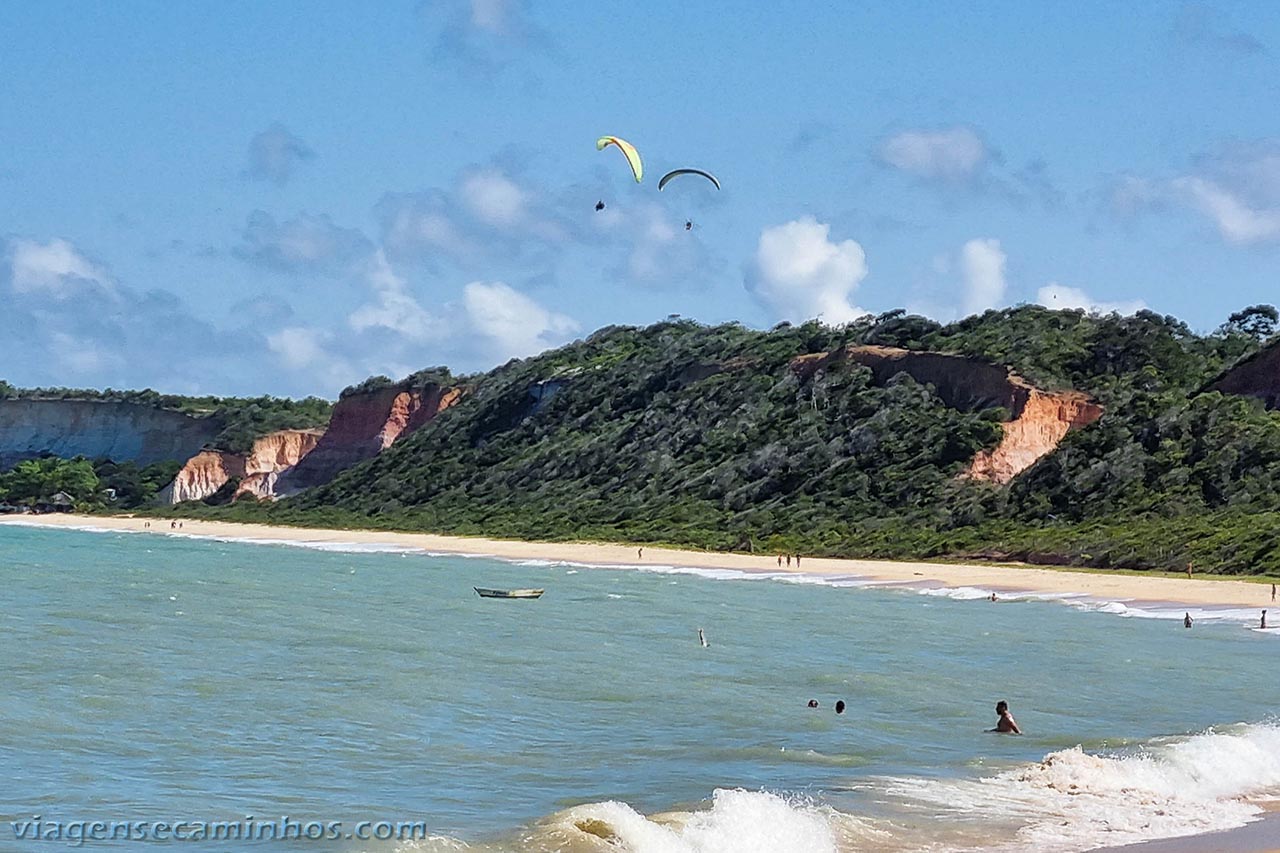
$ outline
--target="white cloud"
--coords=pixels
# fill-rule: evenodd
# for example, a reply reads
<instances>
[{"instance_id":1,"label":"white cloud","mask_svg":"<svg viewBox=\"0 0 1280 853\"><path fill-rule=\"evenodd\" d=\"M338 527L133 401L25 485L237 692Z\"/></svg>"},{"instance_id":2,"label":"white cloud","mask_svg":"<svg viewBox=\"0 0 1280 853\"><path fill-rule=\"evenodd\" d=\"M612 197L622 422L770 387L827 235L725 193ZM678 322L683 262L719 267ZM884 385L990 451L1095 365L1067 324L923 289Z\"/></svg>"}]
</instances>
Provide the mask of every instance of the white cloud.
<instances>
[{"instance_id":1,"label":"white cloud","mask_svg":"<svg viewBox=\"0 0 1280 853\"><path fill-rule=\"evenodd\" d=\"M1105 191L1104 198L1109 204L1113 212L1122 217L1132 217L1145 212L1162 209L1166 203L1169 189L1162 182L1127 174L1116 177Z\"/></svg>"},{"instance_id":2,"label":"white cloud","mask_svg":"<svg viewBox=\"0 0 1280 853\"><path fill-rule=\"evenodd\" d=\"M647 288L704 287L718 264L695 228L685 229L686 220L658 204L647 203L628 207L610 207L593 216L591 221L598 236L616 247L622 254L606 272L609 277Z\"/></svg>"},{"instance_id":3,"label":"white cloud","mask_svg":"<svg viewBox=\"0 0 1280 853\"><path fill-rule=\"evenodd\" d=\"M99 290L107 294L114 294L114 287L105 271L87 259L66 240L55 238L45 243L27 239L17 239L10 242L11 286L16 293L33 293L40 292L57 299L68 298L87 288Z\"/></svg>"},{"instance_id":4,"label":"white cloud","mask_svg":"<svg viewBox=\"0 0 1280 853\"><path fill-rule=\"evenodd\" d=\"M351 266L370 251L371 244L360 231L341 227L332 222L327 215L312 216L304 212L293 219L277 223L269 213L258 210L249 215L240 243L233 251L238 257L256 264L285 272L312 274L336 274L348 271Z\"/></svg>"},{"instance_id":5,"label":"white cloud","mask_svg":"<svg viewBox=\"0 0 1280 853\"><path fill-rule=\"evenodd\" d=\"M457 176L450 190L434 189L413 193L386 194L375 208L388 254L394 261L447 259L462 265L474 265L481 260L514 260L529 251L557 247L572 239L573 231L568 220L546 198L545 192L491 165L466 170Z\"/></svg>"},{"instance_id":6,"label":"white cloud","mask_svg":"<svg viewBox=\"0 0 1280 853\"><path fill-rule=\"evenodd\" d=\"M1105 314L1116 313L1122 315L1131 315L1148 308L1144 300L1114 301L1099 301L1094 299L1082 289L1067 286L1054 282L1037 290L1036 302L1046 307L1054 309L1079 309L1096 314Z\"/></svg>"},{"instance_id":7,"label":"white cloud","mask_svg":"<svg viewBox=\"0 0 1280 853\"><path fill-rule=\"evenodd\" d=\"M372 260L366 277L376 296L376 302L359 307L349 318L349 324L354 331L359 332L380 328L391 330L411 342L421 344L439 338L445 331L440 320L423 308L410 292L407 282L391 268L382 250L378 250Z\"/></svg>"},{"instance_id":8,"label":"white cloud","mask_svg":"<svg viewBox=\"0 0 1280 853\"><path fill-rule=\"evenodd\" d=\"M553 48L550 37L532 22L527 0L426 0L421 7L427 26L433 32L435 58L461 63L466 71L492 76L529 52L529 48L538 48L544 52Z\"/></svg>"},{"instance_id":9,"label":"white cloud","mask_svg":"<svg viewBox=\"0 0 1280 853\"><path fill-rule=\"evenodd\" d=\"M248 152L248 165L244 173L247 178L269 181L281 186L289 181L295 164L315 156L310 148L300 139L288 131L283 125L276 123L255 135L250 142Z\"/></svg>"},{"instance_id":10,"label":"white cloud","mask_svg":"<svg viewBox=\"0 0 1280 853\"><path fill-rule=\"evenodd\" d=\"M1241 245L1280 241L1280 137L1248 142L1232 141L1195 158L1191 169L1171 179L1147 179L1126 175L1111 187L1111 203L1115 212L1123 215L1180 205L1199 213L1211 221L1225 242Z\"/></svg>"},{"instance_id":11,"label":"white cloud","mask_svg":"<svg viewBox=\"0 0 1280 853\"><path fill-rule=\"evenodd\" d=\"M1191 204L1213 220L1223 238L1232 243L1245 244L1280 239L1280 207L1270 208L1256 208L1240 195L1211 180L1200 177L1186 177L1173 180L1172 185L1175 190L1180 191Z\"/></svg>"},{"instance_id":12,"label":"white cloud","mask_svg":"<svg viewBox=\"0 0 1280 853\"><path fill-rule=\"evenodd\" d=\"M512 13L510 0L470 0L471 10L470 20L473 27L496 34L502 34L508 27L508 20Z\"/></svg>"},{"instance_id":13,"label":"white cloud","mask_svg":"<svg viewBox=\"0 0 1280 853\"><path fill-rule=\"evenodd\" d=\"M488 224L500 227L507 227L519 224L526 216L527 193L506 176L495 169L484 169L465 176L461 184L459 194L463 204L475 216Z\"/></svg>"},{"instance_id":14,"label":"white cloud","mask_svg":"<svg viewBox=\"0 0 1280 853\"><path fill-rule=\"evenodd\" d=\"M388 194L377 205L377 213L381 223L382 242L388 252L399 258L444 256L458 258L467 258L479 253L482 245L465 233L462 226L455 222L451 213L457 207L447 195L436 190L418 193Z\"/></svg>"},{"instance_id":15,"label":"white cloud","mask_svg":"<svg viewBox=\"0 0 1280 853\"><path fill-rule=\"evenodd\" d=\"M174 294L161 290L138 291L116 281L106 266L88 259L81 250L65 239L0 238L0 254L9 262L0 266L0 339L4 344L7 379L19 384L139 387L146 385L174 390L216 389L225 392L233 383L241 390L266 347L262 339L253 329L238 329L235 334L222 331L189 310Z\"/></svg>"},{"instance_id":16,"label":"white cloud","mask_svg":"<svg viewBox=\"0 0 1280 853\"><path fill-rule=\"evenodd\" d=\"M921 178L960 182L973 178L982 170L992 155L983 139L970 127L961 125L937 130L909 130L898 133L885 140L880 146L879 153L882 160L895 168Z\"/></svg>"},{"instance_id":17,"label":"white cloud","mask_svg":"<svg viewBox=\"0 0 1280 853\"><path fill-rule=\"evenodd\" d=\"M295 369L309 366L327 356L323 343L323 335L320 331L303 327L286 327L267 336L270 349L281 357L286 366Z\"/></svg>"},{"instance_id":18,"label":"white cloud","mask_svg":"<svg viewBox=\"0 0 1280 853\"><path fill-rule=\"evenodd\" d=\"M491 352L503 360L532 355L565 342L568 336L578 330L578 325L569 317L551 312L527 296L500 282L489 283L477 281L466 285L464 289L463 308L468 324L473 331L487 340Z\"/></svg>"},{"instance_id":19,"label":"white cloud","mask_svg":"<svg viewBox=\"0 0 1280 853\"><path fill-rule=\"evenodd\" d=\"M363 369L336 352L342 343L326 330L301 326L284 327L266 337L269 350L276 354L285 368L296 374L311 387L315 387L317 383L330 394L366 376L375 374L376 370Z\"/></svg>"},{"instance_id":20,"label":"white cloud","mask_svg":"<svg viewBox=\"0 0 1280 853\"><path fill-rule=\"evenodd\" d=\"M845 323L869 313L850 302L851 296L868 272L863 248L852 239L836 243L829 239L830 227L809 216L780 225L766 228L762 231L754 261L747 270L746 285L755 297L782 319L804 321L816 317L831 325Z\"/></svg>"},{"instance_id":21,"label":"white cloud","mask_svg":"<svg viewBox=\"0 0 1280 853\"><path fill-rule=\"evenodd\" d=\"M1001 248L999 239L972 239L965 243L961 250L960 263L964 285L963 310L965 315L976 314L1003 304L1006 289L1005 270L1007 256Z\"/></svg>"},{"instance_id":22,"label":"white cloud","mask_svg":"<svg viewBox=\"0 0 1280 853\"><path fill-rule=\"evenodd\" d=\"M49 336L50 344L50 353L64 369L72 375L77 376L100 374L105 371L114 371L124 366L124 360L120 353L111 351L101 342L85 339L60 331L52 331Z\"/></svg>"}]
</instances>

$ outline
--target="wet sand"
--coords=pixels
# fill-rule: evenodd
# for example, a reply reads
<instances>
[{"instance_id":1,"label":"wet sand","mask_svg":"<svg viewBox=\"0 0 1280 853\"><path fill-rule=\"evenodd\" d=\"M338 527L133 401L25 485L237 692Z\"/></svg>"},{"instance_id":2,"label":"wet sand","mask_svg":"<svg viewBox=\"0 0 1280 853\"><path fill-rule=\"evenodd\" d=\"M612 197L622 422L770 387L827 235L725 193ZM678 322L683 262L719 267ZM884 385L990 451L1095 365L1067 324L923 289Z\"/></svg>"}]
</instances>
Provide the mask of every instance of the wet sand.
<instances>
[{"instance_id":1,"label":"wet sand","mask_svg":"<svg viewBox=\"0 0 1280 853\"><path fill-rule=\"evenodd\" d=\"M1238 829L1199 835L1154 841L1114 848L1104 848L1105 853L1280 853L1280 814L1273 812L1261 819Z\"/></svg>"}]
</instances>

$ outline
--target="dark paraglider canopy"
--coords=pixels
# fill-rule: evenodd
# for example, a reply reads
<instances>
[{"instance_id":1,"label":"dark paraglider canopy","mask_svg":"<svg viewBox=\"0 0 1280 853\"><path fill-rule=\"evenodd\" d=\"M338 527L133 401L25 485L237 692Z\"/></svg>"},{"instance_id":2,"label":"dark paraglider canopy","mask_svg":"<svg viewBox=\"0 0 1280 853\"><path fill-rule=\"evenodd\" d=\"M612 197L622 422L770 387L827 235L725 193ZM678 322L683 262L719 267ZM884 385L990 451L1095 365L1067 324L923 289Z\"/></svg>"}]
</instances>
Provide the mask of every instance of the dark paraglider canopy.
<instances>
[{"instance_id":1,"label":"dark paraglider canopy","mask_svg":"<svg viewBox=\"0 0 1280 853\"><path fill-rule=\"evenodd\" d=\"M699 169L686 168L671 171L666 174L659 180L658 187L660 191L664 188L669 181L676 177L684 175L697 175L707 179L715 186L717 190L721 189L720 183L716 177L710 173Z\"/></svg>"},{"instance_id":2,"label":"dark paraglider canopy","mask_svg":"<svg viewBox=\"0 0 1280 853\"><path fill-rule=\"evenodd\" d=\"M605 203L600 199L595 206L595 211L602 211L605 207Z\"/></svg>"}]
</instances>

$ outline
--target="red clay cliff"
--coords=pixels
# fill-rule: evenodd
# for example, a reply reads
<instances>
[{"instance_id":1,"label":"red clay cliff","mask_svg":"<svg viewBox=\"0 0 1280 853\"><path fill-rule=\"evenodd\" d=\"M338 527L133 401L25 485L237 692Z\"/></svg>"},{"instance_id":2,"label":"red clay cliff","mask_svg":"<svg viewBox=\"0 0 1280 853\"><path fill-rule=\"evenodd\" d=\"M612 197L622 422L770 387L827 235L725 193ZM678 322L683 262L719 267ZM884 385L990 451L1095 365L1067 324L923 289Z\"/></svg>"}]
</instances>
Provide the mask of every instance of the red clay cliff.
<instances>
[{"instance_id":1,"label":"red clay cliff","mask_svg":"<svg viewBox=\"0 0 1280 853\"><path fill-rule=\"evenodd\" d=\"M800 356L792 361L792 370L805 379L832 364L850 361L869 367L877 384L882 384L898 373L906 373L919 383L931 385L944 404L969 412L999 407L1005 409L1011 417L1002 423L1005 435L994 449L978 453L962 475L1004 485L1043 456L1053 451L1069 431L1092 423L1102 416L1102 407L1079 391L1050 392L1039 389L1005 367L958 355L876 346L850 346L828 353Z\"/></svg>"}]
</instances>

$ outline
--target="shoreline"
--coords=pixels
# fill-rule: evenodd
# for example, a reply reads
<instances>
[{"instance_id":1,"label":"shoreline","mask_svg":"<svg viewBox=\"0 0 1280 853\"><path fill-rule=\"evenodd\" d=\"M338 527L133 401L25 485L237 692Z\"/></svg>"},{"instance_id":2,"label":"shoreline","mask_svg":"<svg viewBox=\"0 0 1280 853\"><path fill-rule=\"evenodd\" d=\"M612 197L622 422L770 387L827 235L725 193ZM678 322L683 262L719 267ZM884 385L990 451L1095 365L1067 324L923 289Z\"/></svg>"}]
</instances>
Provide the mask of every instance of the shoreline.
<instances>
[{"instance_id":1,"label":"shoreline","mask_svg":"<svg viewBox=\"0 0 1280 853\"><path fill-rule=\"evenodd\" d=\"M69 514L0 517L0 525L76 528L94 527L105 530L279 543L388 545L434 553L485 556L509 560L555 560L622 568L660 566L819 576L849 576L886 585L939 586L951 589L974 588L1012 594L1022 593L1085 597L1102 601L1219 609L1277 608L1275 623L1280 626L1280 603L1273 603L1269 584L1211 576L1192 578L1114 574L1034 566L923 562L804 557L802 566L777 566L777 555L751 555L605 543L520 541L389 531L307 528L181 518L182 531L169 529L166 519L121 515L103 516Z\"/></svg>"},{"instance_id":2,"label":"shoreline","mask_svg":"<svg viewBox=\"0 0 1280 853\"><path fill-rule=\"evenodd\" d=\"M1117 847L1098 848L1097 853L1208 853L1280 853L1280 813L1269 810L1263 816L1243 827L1201 834L1162 839Z\"/></svg>"}]
</instances>

